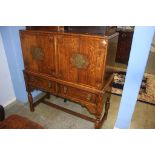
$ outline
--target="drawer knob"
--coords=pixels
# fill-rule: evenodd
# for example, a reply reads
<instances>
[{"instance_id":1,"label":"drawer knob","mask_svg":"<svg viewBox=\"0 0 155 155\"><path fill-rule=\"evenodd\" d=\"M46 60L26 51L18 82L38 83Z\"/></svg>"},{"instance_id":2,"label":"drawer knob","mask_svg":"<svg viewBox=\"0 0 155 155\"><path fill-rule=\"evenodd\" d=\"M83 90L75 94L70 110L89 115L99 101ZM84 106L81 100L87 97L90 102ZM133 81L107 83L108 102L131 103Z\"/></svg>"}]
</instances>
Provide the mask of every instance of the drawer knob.
<instances>
[{"instance_id":1,"label":"drawer knob","mask_svg":"<svg viewBox=\"0 0 155 155\"><path fill-rule=\"evenodd\" d=\"M48 85L49 88L53 87L52 86L51 82L49 82Z\"/></svg>"},{"instance_id":2,"label":"drawer knob","mask_svg":"<svg viewBox=\"0 0 155 155\"><path fill-rule=\"evenodd\" d=\"M64 93L67 93L67 87L64 87Z\"/></svg>"},{"instance_id":3,"label":"drawer knob","mask_svg":"<svg viewBox=\"0 0 155 155\"><path fill-rule=\"evenodd\" d=\"M91 99L91 94L88 94L87 99L88 100L90 101Z\"/></svg>"}]
</instances>

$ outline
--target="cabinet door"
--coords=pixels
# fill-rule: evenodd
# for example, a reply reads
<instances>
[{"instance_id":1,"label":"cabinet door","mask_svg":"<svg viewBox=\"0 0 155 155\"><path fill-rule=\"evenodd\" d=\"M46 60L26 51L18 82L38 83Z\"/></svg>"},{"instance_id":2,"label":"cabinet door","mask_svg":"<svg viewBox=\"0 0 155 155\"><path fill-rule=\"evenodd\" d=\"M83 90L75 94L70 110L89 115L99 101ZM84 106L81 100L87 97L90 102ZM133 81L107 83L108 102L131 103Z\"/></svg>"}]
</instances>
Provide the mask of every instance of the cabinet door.
<instances>
[{"instance_id":1,"label":"cabinet door","mask_svg":"<svg viewBox=\"0 0 155 155\"><path fill-rule=\"evenodd\" d=\"M36 72L38 72L46 74L55 75L55 60L54 39L53 35L47 34L35 33L34 31L33 33L27 32L21 32L21 40L23 55L24 60L25 68L26 69Z\"/></svg>"},{"instance_id":2,"label":"cabinet door","mask_svg":"<svg viewBox=\"0 0 155 155\"><path fill-rule=\"evenodd\" d=\"M78 70L72 66L70 62L71 56L73 53L77 53L78 50L79 52L79 38L75 36L65 35L58 35L57 38L57 46L56 50L57 56L57 64L58 66L57 77L63 80L71 82L77 82L78 80Z\"/></svg>"},{"instance_id":3,"label":"cabinet door","mask_svg":"<svg viewBox=\"0 0 155 155\"><path fill-rule=\"evenodd\" d=\"M80 38L80 53L87 56L88 61L88 65L86 69L82 69L78 71L78 82L98 88L102 88L103 76L104 76L106 59L107 51L107 40L93 37L87 37L85 36Z\"/></svg>"},{"instance_id":4,"label":"cabinet door","mask_svg":"<svg viewBox=\"0 0 155 155\"><path fill-rule=\"evenodd\" d=\"M59 35L57 41L58 62L58 70L59 78L68 81L92 87L101 88L102 86L103 75L106 55L107 44L106 40L98 38L85 36L75 36L69 35L71 36Z\"/></svg>"}]
</instances>

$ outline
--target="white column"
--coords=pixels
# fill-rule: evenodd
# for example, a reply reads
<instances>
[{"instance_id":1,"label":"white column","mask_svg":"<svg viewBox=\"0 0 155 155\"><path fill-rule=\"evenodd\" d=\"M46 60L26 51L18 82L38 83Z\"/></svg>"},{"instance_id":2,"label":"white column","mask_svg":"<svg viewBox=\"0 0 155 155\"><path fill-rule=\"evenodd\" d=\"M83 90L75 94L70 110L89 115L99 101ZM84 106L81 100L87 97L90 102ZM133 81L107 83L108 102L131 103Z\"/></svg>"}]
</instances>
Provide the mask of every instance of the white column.
<instances>
[{"instance_id":1,"label":"white column","mask_svg":"<svg viewBox=\"0 0 155 155\"><path fill-rule=\"evenodd\" d=\"M154 33L155 29L155 27L144 26L144 27L139 26L135 27L135 28L131 50L129 61L128 65L126 78L124 87L121 100L120 106L117 118L115 125L115 128L129 128L132 117L135 107L137 100L138 95L140 87L144 73L148 58Z\"/></svg>"}]
</instances>

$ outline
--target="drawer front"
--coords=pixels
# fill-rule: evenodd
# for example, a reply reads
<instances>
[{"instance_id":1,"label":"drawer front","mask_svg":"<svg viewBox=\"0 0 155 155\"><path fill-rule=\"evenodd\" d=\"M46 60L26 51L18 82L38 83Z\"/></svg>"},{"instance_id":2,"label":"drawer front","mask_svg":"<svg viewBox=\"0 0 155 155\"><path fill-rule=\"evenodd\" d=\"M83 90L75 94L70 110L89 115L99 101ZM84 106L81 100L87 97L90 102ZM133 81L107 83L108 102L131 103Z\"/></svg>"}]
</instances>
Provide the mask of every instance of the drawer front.
<instances>
[{"instance_id":1,"label":"drawer front","mask_svg":"<svg viewBox=\"0 0 155 155\"><path fill-rule=\"evenodd\" d=\"M33 87L44 90L45 91L51 92L55 92L56 84L55 82L42 78L35 76L29 76L28 80L28 84L32 87Z\"/></svg>"},{"instance_id":2,"label":"drawer front","mask_svg":"<svg viewBox=\"0 0 155 155\"><path fill-rule=\"evenodd\" d=\"M72 99L72 98L74 99L81 100L93 103L94 103L95 105L97 96L95 94L87 92L88 91L85 91L71 87L66 86L62 85L59 85L58 88L58 92L61 96L61 94L65 97L66 95L66 99L68 97Z\"/></svg>"}]
</instances>

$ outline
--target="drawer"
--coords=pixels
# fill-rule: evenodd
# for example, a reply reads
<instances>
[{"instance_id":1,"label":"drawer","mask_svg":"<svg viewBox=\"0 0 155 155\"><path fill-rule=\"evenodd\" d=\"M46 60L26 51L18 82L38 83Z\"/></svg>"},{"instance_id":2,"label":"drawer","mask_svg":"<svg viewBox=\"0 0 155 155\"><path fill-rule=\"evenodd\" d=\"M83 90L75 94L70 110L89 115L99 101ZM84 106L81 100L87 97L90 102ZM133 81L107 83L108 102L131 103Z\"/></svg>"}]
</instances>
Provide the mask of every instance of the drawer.
<instances>
[{"instance_id":1,"label":"drawer","mask_svg":"<svg viewBox=\"0 0 155 155\"><path fill-rule=\"evenodd\" d=\"M53 92L54 92L56 87L56 83L52 81L42 78L41 78L37 76L31 76L33 75L29 76L28 77L28 84L32 87L33 87L44 90L44 91Z\"/></svg>"},{"instance_id":2,"label":"drawer","mask_svg":"<svg viewBox=\"0 0 155 155\"><path fill-rule=\"evenodd\" d=\"M95 104L96 102L97 95L92 93L89 93L89 92L78 89L75 88L62 85L58 85L58 92L60 95L60 96L62 95L67 98L68 97L72 99L75 99L76 102L76 98L78 100L81 100L93 103Z\"/></svg>"}]
</instances>

